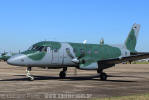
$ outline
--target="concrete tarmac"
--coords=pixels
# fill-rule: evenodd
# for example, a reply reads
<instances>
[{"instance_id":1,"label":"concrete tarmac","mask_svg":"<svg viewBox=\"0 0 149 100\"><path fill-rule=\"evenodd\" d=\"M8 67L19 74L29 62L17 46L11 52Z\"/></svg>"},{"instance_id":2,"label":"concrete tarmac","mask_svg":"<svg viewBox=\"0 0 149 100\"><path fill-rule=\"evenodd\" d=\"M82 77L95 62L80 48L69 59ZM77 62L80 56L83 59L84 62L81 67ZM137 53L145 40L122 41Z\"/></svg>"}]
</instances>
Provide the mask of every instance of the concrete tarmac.
<instances>
[{"instance_id":1,"label":"concrete tarmac","mask_svg":"<svg viewBox=\"0 0 149 100\"><path fill-rule=\"evenodd\" d=\"M0 62L0 99L6 99L31 100L37 99L41 100L46 99L48 100L53 99L57 100L58 99L71 99L76 100L81 99L85 99L100 98L116 96L125 96L129 95L140 94L149 93L149 65L147 64L122 64L116 65L116 66L109 69L104 70L108 75L109 76L107 81L100 81L100 79L96 71L87 71L77 70L77 76L76 74L76 70L73 68L68 68L67 77L66 79L60 79L59 77L59 73L62 69L49 69L33 68L31 72L35 77L35 81L29 81L26 77L26 71L25 73L26 68L22 67L11 66L4 62Z\"/></svg>"}]
</instances>

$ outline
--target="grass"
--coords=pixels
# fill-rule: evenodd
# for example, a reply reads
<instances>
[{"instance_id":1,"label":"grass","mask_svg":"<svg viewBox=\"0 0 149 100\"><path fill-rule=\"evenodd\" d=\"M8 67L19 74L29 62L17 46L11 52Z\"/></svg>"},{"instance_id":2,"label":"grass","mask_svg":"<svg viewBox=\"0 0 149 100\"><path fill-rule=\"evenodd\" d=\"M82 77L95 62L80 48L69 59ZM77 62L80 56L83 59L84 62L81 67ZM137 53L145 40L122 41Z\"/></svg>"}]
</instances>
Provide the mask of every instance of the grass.
<instances>
[{"instance_id":1,"label":"grass","mask_svg":"<svg viewBox=\"0 0 149 100\"><path fill-rule=\"evenodd\" d=\"M94 100L149 100L149 94L145 94L141 95L138 95L130 96L116 97L107 98L97 99L91 99Z\"/></svg>"},{"instance_id":2,"label":"grass","mask_svg":"<svg viewBox=\"0 0 149 100\"><path fill-rule=\"evenodd\" d=\"M132 62L132 64L149 64L149 62Z\"/></svg>"},{"instance_id":3,"label":"grass","mask_svg":"<svg viewBox=\"0 0 149 100\"><path fill-rule=\"evenodd\" d=\"M145 62L141 61L143 62L133 61L131 64L149 64L149 62L146 62L144 61ZM123 63L126 64L130 64L129 62L125 62L127 63Z\"/></svg>"}]
</instances>

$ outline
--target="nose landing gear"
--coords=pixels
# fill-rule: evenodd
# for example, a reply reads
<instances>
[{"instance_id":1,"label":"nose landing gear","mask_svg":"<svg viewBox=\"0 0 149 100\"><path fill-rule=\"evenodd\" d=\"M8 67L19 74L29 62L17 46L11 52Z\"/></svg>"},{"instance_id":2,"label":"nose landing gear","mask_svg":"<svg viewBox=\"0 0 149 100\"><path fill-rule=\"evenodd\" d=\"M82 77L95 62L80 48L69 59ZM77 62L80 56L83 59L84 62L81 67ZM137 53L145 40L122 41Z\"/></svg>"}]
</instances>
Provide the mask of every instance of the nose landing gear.
<instances>
[{"instance_id":1,"label":"nose landing gear","mask_svg":"<svg viewBox=\"0 0 149 100\"><path fill-rule=\"evenodd\" d=\"M61 79L65 79L66 77L67 67L63 68L63 69L59 74L59 76Z\"/></svg>"},{"instance_id":2,"label":"nose landing gear","mask_svg":"<svg viewBox=\"0 0 149 100\"><path fill-rule=\"evenodd\" d=\"M34 76L30 74L30 71L33 69L31 67L27 67L26 72L27 72L26 77L31 81L33 81L34 80Z\"/></svg>"}]
</instances>

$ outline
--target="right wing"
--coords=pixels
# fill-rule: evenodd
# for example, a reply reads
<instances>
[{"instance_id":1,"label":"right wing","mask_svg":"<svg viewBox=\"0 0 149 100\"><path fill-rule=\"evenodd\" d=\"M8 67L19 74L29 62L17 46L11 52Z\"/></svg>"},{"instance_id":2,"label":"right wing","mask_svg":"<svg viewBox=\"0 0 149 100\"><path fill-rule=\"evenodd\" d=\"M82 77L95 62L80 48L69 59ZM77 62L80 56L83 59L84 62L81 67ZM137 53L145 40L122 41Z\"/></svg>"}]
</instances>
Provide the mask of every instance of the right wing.
<instances>
[{"instance_id":1,"label":"right wing","mask_svg":"<svg viewBox=\"0 0 149 100\"><path fill-rule=\"evenodd\" d=\"M142 52L138 52L134 53L130 53L133 55L126 57L118 58L103 60L99 61L99 63L112 64L118 64L124 62L130 61L134 61L144 59L149 58L149 51L148 53Z\"/></svg>"}]
</instances>

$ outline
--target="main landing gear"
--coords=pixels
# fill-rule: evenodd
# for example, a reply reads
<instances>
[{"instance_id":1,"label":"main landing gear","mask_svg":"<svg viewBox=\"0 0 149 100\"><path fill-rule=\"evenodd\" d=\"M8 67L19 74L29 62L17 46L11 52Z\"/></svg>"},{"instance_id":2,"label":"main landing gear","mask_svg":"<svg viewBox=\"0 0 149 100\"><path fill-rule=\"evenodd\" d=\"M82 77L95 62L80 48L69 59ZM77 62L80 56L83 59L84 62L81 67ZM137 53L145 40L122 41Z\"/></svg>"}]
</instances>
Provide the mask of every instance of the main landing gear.
<instances>
[{"instance_id":1,"label":"main landing gear","mask_svg":"<svg viewBox=\"0 0 149 100\"><path fill-rule=\"evenodd\" d=\"M99 76L102 81L106 81L108 76L107 75L107 74L102 71L104 70L97 70L97 73L99 73Z\"/></svg>"},{"instance_id":2,"label":"main landing gear","mask_svg":"<svg viewBox=\"0 0 149 100\"><path fill-rule=\"evenodd\" d=\"M30 72L32 69L32 67L27 67L26 71L26 73L27 71L26 76L29 80L29 81L33 81L35 79L33 75L32 76ZM62 71L59 73L59 77L62 79L65 79L66 77L67 67L64 67Z\"/></svg>"},{"instance_id":3,"label":"main landing gear","mask_svg":"<svg viewBox=\"0 0 149 100\"><path fill-rule=\"evenodd\" d=\"M26 77L31 81L33 81L34 80L34 76L30 74L30 71L33 69L31 67L27 67L26 72L27 72Z\"/></svg>"},{"instance_id":4,"label":"main landing gear","mask_svg":"<svg viewBox=\"0 0 149 100\"><path fill-rule=\"evenodd\" d=\"M66 77L67 67L64 67L62 71L59 73L59 77L62 79L65 79Z\"/></svg>"}]
</instances>

